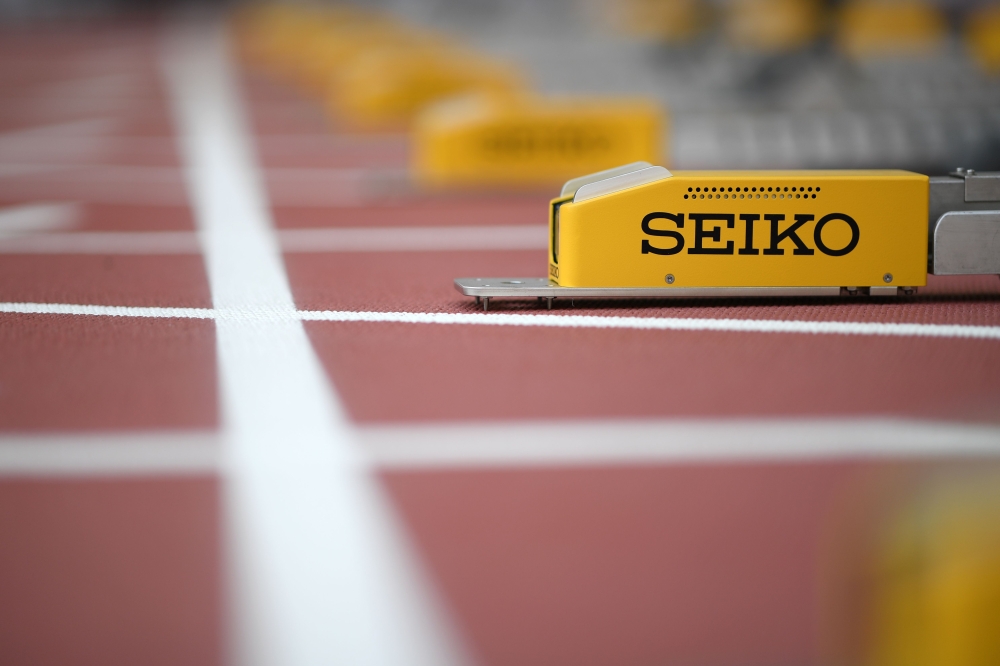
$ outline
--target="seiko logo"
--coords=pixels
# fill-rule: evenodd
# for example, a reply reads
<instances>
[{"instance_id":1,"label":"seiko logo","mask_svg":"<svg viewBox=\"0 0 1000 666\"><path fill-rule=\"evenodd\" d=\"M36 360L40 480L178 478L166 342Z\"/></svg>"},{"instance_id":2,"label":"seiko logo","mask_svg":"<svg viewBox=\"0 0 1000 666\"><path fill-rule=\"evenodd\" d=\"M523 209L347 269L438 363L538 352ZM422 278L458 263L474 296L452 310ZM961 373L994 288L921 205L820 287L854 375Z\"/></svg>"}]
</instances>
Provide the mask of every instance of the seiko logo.
<instances>
[{"instance_id":1,"label":"seiko logo","mask_svg":"<svg viewBox=\"0 0 1000 666\"><path fill-rule=\"evenodd\" d=\"M810 214L795 214L793 222L785 224L785 214L764 214L763 219L769 226L769 243L767 247L759 248L754 246L754 226L763 217L758 214L740 214L739 219L744 225L743 245L737 250L733 239L722 244L722 226L711 222L724 223L726 229L735 229L737 215L718 213L689 213L688 217L694 227L693 244L686 250L690 254L728 255L783 255L791 243L793 255L814 255L815 251L798 234L808 232L803 227L816 219ZM860 233L859 226L853 218L843 213L830 213L817 220L812 230L812 239L815 249L829 256L843 256L854 250L858 245ZM685 247L685 238L680 232L673 229L654 228L652 224L657 220L663 220L679 229L685 228L685 213L652 212L642 219L642 230L646 235L673 239L673 245L665 247L654 245L648 240L642 240L642 254L673 255L682 252ZM851 234L849 242L841 248L831 247L824 242L824 230L830 224L846 224Z\"/></svg>"}]
</instances>

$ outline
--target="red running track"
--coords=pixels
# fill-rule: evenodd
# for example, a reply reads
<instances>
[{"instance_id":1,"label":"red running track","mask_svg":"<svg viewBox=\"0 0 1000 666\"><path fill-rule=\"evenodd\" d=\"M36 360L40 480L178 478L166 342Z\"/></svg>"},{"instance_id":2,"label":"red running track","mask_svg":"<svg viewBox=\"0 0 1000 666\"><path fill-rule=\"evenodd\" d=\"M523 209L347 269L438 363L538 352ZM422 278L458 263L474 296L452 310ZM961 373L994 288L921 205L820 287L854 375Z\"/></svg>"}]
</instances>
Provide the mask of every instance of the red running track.
<instances>
[{"instance_id":1,"label":"red running track","mask_svg":"<svg viewBox=\"0 0 1000 666\"><path fill-rule=\"evenodd\" d=\"M441 598L474 657L486 664L683 663L687 664L820 663L834 626L830 589L843 582L836 561L861 557L850 546L884 510L895 489L935 470L981 464L943 455L933 462L908 458L605 464L387 469L379 474ZM1000 342L941 338L309 322L305 329L353 424L360 426L428 424L620 419L901 418L986 427L1000 422ZM217 664L224 661L226 616L218 473L151 472L133 476L0 471L0 664ZM81 212L72 231L182 231L194 229L151 25L117 24L91 28L43 27L0 42L0 143L14 146L23 160L56 169L0 178L3 208L43 202L74 202ZM0 318L0 441L30 447L51 437L216 432L220 423L212 321L3 314ZM542 251L290 253L284 259L298 308L367 311L471 312L475 306L450 286L454 276L539 274L545 269ZM0 302L211 308L208 278L200 255L31 255L0 257ZM913 302L579 303L556 314L1000 325L1000 282L993 278L937 279ZM392 184L407 163L406 137L352 133L328 125L317 105L257 74L245 73L244 90L262 166L268 171L361 169ZM515 225L544 224L546 193L435 194L374 188L339 205L289 201L279 192L272 216L280 228ZM506 312L521 312L524 304L500 304Z\"/></svg>"}]
</instances>

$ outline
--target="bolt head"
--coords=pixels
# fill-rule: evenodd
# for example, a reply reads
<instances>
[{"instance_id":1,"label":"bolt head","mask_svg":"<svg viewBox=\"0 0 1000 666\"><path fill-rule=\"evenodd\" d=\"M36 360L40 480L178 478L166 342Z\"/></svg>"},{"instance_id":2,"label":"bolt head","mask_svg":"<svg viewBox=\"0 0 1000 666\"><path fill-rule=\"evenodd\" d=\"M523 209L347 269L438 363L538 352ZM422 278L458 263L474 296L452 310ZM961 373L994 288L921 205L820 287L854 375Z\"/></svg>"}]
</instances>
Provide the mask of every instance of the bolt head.
<instances>
[{"instance_id":1,"label":"bolt head","mask_svg":"<svg viewBox=\"0 0 1000 666\"><path fill-rule=\"evenodd\" d=\"M883 281L888 284L892 282L893 280L893 275L890 273L885 273L883 276Z\"/></svg>"},{"instance_id":2,"label":"bolt head","mask_svg":"<svg viewBox=\"0 0 1000 666\"><path fill-rule=\"evenodd\" d=\"M665 280L667 284L673 284L675 280L675 278L673 274L668 274L665 276Z\"/></svg>"}]
</instances>

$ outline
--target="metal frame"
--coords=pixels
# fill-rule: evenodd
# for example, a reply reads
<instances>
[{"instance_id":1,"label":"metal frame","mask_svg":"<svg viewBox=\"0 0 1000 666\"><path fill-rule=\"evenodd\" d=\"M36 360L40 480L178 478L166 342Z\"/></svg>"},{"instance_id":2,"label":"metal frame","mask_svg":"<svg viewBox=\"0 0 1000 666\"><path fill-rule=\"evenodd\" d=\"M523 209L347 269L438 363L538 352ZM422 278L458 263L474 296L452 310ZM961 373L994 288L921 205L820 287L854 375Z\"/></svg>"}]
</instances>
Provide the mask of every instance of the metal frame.
<instances>
[{"instance_id":1,"label":"metal frame","mask_svg":"<svg viewBox=\"0 0 1000 666\"><path fill-rule=\"evenodd\" d=\"M556 299L626 299L647 298L662 299L745 298L834 297L864 294L872 296L892 296L915 293L917 288L899 287L757 287L666 287L596 288L562 287L553 284L546 278L456 278L454 282L456 289L464 295L473 297L488 312L490 300L494 298L536 298L551 310Z\"/></svg>"}]
</instances>

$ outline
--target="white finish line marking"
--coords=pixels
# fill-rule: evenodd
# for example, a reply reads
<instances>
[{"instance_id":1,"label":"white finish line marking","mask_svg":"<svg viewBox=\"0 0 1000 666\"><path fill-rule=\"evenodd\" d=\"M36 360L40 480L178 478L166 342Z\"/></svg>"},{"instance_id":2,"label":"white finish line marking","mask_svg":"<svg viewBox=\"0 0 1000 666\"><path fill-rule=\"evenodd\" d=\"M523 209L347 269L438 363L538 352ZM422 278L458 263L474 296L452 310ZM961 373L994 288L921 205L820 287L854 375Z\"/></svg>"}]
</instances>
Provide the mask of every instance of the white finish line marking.
<instances>
[{"instance_id":1,"label":"white finish line marking","mask_svg":"<svg viewBox=\"0 0 1000 666\"><path fill-rule=\"evenodd\" d=\"M247 126L228 58L229 48L221 23L176 25L165 47L163 64L205 258L215 308L223 429L222 433L228 534L232 632L231 661L244 666L308 666L326 664L450 664L461 660L441 615L343 414L296 312L247 133ZM162 314L205 317L205 310L181 310ZM132 315L156 316L153 309L136 309Z\"/></svg>"},{"instance_id":2,"label":"white finish line marking","mask_svg":"<svg viewBox=\"0 0 1000 666\"><path fill-rule=\"evenodd\" d=\"M630 317L579 315L395 312L282 310L267 307L218 309L140 307L0 302L0 313L107 316L116 317L189 318L253 322L301 321L368 322L417 324L508 326L562 328L589 328L680 331L821 334L902 337L921 337L1000 340L1000 326L867 322L686 318Z\"/></svg>"}]
</instances>

